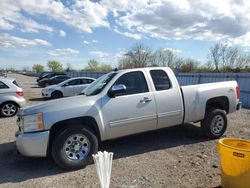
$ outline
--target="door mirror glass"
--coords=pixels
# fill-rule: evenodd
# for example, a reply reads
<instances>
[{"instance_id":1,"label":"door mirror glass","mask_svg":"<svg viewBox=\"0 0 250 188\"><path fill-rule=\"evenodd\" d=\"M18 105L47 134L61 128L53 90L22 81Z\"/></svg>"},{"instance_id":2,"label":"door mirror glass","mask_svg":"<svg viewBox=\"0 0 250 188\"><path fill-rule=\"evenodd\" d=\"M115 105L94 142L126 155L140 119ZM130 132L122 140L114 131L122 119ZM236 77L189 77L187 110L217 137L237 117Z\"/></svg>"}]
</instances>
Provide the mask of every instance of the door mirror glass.
<instances>
[{"instance_id":1,"label":"door mirror glass","mask_svg":"<svg viewBox=\"0 0 250 188\"><path fill-rule=\"evenodd\" d=\"M109 90L108 95L109 97L114 98L114 97L125 93L126 91L126 86L122 84L116 84L118 85L113 85L111 89Z\"/></svg>"}]
</instances>

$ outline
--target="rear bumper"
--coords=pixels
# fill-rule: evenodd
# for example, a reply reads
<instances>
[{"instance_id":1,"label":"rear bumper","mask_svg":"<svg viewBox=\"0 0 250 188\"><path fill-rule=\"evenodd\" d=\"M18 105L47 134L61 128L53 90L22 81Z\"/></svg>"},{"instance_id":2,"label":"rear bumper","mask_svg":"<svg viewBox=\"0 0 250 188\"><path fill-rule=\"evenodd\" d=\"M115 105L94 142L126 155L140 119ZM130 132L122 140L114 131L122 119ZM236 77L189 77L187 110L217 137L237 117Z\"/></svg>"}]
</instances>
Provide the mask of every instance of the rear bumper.
<instances>
[{"instance_id":1,"label":"rear bumper","mask_svg":"<svg viewBox=\"0 0 250 188\"><path fill-rule=\"evenodd\" d=\"M18 99L17 97L15 101L20 107L20 108L24 107L26 105L26 101L24 97L18 97Z\"/></svg>"},{"instance_id":2,"label":"rear bumper","mask_svg":"<svg viewBox=\"0 0 250 188\"><path fill-rule=\"evenodd\" d=\"M16 142L15 142L17 150L23 155L25 156L38 157L45 157L47 154L47 149L49 137L49 131L42 131L44 132L26 133L16 132L15 137L16 135Z\"/></svg>"},{"instance_id":3,"label":"rear bumper","mask_svg":"<svg viewBox=\"0 0 250 188\"><path fill-rule=\"evenodd\" d=\"M242 102L239 102L236 107L236 110L240 110L242 107Z\"/></svg>"}]
</instances>

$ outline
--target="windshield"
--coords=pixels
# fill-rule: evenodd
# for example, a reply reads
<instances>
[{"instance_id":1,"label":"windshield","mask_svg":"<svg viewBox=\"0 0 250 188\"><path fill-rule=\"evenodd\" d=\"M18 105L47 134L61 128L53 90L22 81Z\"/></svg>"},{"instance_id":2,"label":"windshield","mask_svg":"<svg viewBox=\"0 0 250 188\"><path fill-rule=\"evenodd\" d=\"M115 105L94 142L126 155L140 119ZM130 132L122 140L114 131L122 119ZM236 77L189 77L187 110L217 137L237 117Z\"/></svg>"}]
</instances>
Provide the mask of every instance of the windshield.
<instances>
[{"instance_id":1,"label":"windshield","mask_svg":"<svg viewBox=\"0 0 250 188\"><path fill-rule=\"evenodd\" d=\"M106 74L102 76L96 80L84 90L84 94L87 96L95 95L101 92L105 87L117 73L113 72Z\"/></svg>"}]
</instances>

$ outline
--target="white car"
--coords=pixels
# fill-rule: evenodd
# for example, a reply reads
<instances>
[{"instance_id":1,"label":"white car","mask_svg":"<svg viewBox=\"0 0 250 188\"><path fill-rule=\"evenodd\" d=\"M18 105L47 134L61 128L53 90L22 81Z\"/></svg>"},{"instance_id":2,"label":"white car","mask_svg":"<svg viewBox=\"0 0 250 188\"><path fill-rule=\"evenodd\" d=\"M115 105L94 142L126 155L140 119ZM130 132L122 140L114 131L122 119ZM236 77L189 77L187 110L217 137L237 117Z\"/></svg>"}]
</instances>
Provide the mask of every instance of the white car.
<instances>
[{"instance_id":1,"label":"white car","mask_svg":"<svg viewBox=\"0 0 250 188\"><path fill-rule=\"evenodd\" d=\"M79 95L83 89L84 89L94 81L96 80L94 78L86 77L74 77L58 84L59 85L53 85L46 87L42 89L42 96L45 97L54 99L68 96L72 96Z\"/></svg>"},{"instance_id":2,"label":"white car","mask_svg":"<svg viewBox=\"0 0 250 188\"><path fill-rule=\"evenodd\" d=\"M0 115L6 117L11 117L15 115L20 107L24 107L26 102L24 97L23 96L24 94L22 89L15 80L16 79L10 78L8 78L0 77Z\"/></svg>"}]
</instances>

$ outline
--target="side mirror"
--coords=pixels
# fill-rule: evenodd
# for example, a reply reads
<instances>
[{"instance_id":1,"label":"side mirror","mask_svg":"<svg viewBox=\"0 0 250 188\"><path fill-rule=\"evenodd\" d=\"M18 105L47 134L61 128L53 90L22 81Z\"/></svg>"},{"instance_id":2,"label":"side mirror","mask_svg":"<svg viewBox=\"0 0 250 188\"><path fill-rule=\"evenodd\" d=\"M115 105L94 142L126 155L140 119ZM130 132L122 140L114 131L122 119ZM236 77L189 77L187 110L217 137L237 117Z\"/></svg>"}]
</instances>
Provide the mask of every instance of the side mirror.
<instances>
[{"instance_id":1,"label":"side mirror","mask_svg":"<svg viewBox=\"0 0 250 188\"><path fill-rule=\"evenodd\" d=\"M122 84L117 84L119 85L113 85L112 87L108 92L108 96L112 98L113 98L118 95L124 94L126 91L126 86Z\"/></svg>"}]
</instances>

